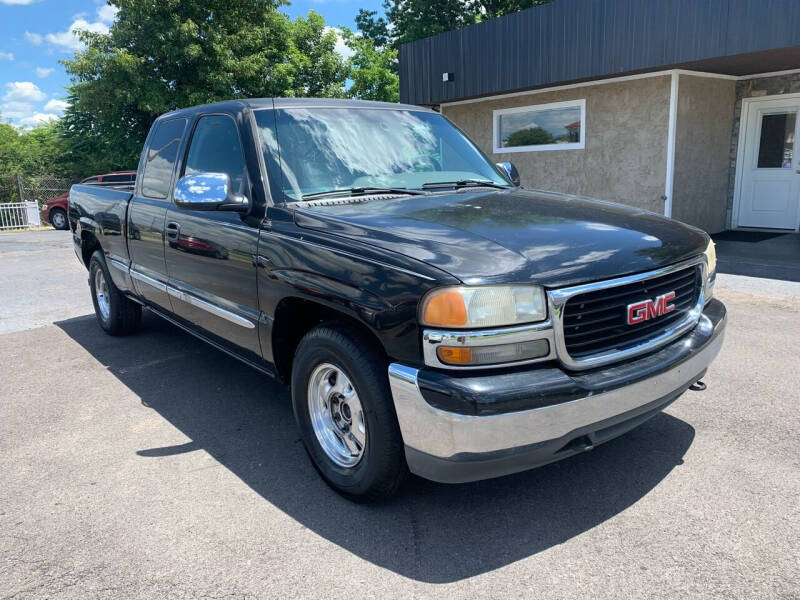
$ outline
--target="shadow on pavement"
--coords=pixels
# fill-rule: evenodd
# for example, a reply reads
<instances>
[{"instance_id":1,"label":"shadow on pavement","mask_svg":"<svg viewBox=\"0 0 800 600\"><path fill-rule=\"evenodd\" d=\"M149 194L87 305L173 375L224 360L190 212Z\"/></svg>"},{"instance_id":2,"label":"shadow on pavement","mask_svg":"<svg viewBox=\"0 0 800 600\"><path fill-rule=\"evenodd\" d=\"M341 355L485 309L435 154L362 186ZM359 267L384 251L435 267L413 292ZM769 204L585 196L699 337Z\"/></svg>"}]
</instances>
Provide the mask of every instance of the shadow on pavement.
<instances>
[{"instance_id":1,"label":"shadow on pavement","mask_svg":"<svg viewBox=\"0 0 800 600\"><path fill-rule=\"evenodd\" d=\"M193 441L167 448L143 448L137 454L144 460L168 460L171 455L203 449L265 499L310 530L366 560L407 577L424 582L452 582L493 570L564 542L604 522L641 499L678 465L694 439L694 429L687 423L663 413L632 432L586 454L525 473L473 484L445 485L412 478L398 499L383 505L357 505L344 500L324 485L306 456L296 430L286 388L151 314L146 312L142 333L128 338L112 338L103 334L92 316L67 320L56 324L99 361L149 406Z\"/></svg>"},{"instance_id":2,"label":"shadow on pavement","mask_svg":"<svg viewBox=\"0 0 800 600\"><path fill-rule=\"evenodd\" d=\"M712 235L716 245L719 273L800 282L800 233L774 233L736 230Z\"/></svg>"}]
</instances>

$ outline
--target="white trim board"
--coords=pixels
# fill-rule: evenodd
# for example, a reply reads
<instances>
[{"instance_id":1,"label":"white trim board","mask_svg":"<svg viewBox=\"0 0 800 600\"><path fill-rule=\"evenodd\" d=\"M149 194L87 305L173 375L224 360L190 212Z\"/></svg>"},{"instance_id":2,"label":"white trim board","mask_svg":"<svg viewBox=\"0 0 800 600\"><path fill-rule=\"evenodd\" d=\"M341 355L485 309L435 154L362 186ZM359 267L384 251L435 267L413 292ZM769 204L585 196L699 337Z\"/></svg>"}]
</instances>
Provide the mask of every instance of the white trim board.
<instances>
[{"instance_id":1,"label":"white trim board","mask_svg":"<svg viewBox=\"0 0 800 600\"><path fill-rule=\"evenodd\" d=\"M698 77L713 78L737 81L794 74L800 73L800 69L771 72L740 76L736 76L683 69L672 69L625 76L597 79L576 83L559 85L536 89L485 96L474 98L440 103L439 107L445 107L482 102L514 97L540 94L549 92L623 82L649 78L669 76L674 73Z\"/></svg>"},{"instance_id":2,"label":"white trim board","mask_svg":"<svg viewBox=\"0 0 800 600\"><path fill-rule=\"evenodd\" d=\"M661 71L659 72L647 73L606 79L602 79L583 82L572 84L568 84L532 90L500 94L450 102L444 102L440 103L440 107L445 107L489 101L508 98L531 95L535 95L549 92L587 87L620 82L671 75L671 71Z\"/></svg>"},{"instance_id":3,"label":"white trim board","mask_svg":"<svg viewBox=\"0 0 800 600\"><path fill-rule=\"evenodd\" d=\"M674 71L671 76L669 106L668 127L666 161L666 168L664 200L664 214L667 218L672 216L674 175L678 103L679 85L680 72Z\"/></svg>"}]
</instances>

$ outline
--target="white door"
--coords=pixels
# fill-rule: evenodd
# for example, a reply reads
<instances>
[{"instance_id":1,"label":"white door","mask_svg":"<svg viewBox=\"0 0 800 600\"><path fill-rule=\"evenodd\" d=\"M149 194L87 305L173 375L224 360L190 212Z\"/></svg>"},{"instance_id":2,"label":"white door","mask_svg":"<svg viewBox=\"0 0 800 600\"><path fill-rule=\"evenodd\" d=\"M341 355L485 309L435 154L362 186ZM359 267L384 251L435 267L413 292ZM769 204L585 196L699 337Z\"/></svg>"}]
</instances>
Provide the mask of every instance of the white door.
<instances>
[{"instance_id":1,"label":"white door","mask_svg":"<svg viewBox=\"0 0 800 600\"><path fill-rule=\"evenodd\" d=\"M740 186L738 226L743 227L786 229L795 230L798 224L798 207L800 203L800 153L795 152L794 144L800 125L800 98L753 101L749 103L743 130L745 136Z\"/></svg>"}]
</instances>

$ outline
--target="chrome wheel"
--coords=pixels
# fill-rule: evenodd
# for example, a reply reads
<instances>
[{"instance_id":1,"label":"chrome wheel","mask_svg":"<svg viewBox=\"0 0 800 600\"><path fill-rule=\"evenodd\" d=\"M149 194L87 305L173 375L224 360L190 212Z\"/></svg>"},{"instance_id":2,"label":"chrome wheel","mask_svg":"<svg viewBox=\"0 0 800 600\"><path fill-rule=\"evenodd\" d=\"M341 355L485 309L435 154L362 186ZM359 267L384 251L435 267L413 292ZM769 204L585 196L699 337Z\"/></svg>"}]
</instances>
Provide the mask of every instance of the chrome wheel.
<instances>
[{"instance_id":1,"label":"chrome wheel","mask_svg":"<svg viewBox=\"0 0 800 600\"><path fill-rule=\"evenodd\" d=\"M317 439L324 452L336 465L347 468L351 468L358 464L363 456L366 443L366 424L361 404L357 393L349 379L340 368L328 363L323 363L315 368L309 380L308 391L308 400L310 420Z\"/></svg>"},{"instance_id":2,"label":"chrome wheel","mask_svg":"<svg viewBox=\"0 0 800 600\"><path fill-rule=\"evenodd\" d=\"M110 313L110 309L109 288L104 275L101 269L97 268L95 271L95 277L94 282L95 286L95 294L98 308L100 312L101 316L104 321L108 320Z\"/></svg>"},{"instance_id":3,"label":"chrome wheel","mask_svg":"<svg viewBox=\"0 0 800 600\"><path fill-rule=\"evenodd\" d=\"M52 213L51 218L51 223L55 229L61 229L65 227L66 223L66 216L61 210L57 210Z\"/></svg>"}]
</instances>

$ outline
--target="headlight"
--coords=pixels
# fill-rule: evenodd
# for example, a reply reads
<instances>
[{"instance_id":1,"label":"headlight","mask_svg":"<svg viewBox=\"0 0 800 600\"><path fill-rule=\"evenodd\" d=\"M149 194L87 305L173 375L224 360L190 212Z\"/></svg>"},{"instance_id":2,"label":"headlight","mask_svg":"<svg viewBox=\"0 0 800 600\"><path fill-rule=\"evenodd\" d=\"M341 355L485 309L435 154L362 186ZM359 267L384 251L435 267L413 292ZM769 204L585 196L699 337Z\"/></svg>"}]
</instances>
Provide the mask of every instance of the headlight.
<instances>
[{"instance_id":1,"label":"headlight","mask_svg":"<svg viewBox=\"0 0 800 600\"><path fill-rule=\"evenodd\" d=\"M716 275L716 254L714 240L710 240L704 252L704 254L707 264L707 279L705 283L705 301L707 302L712 298Z\"/></svg>"},{"instance_id":2,"label":"headlight","mask_svg":"<svg viewBox=\"0 0 800 600\"><path fill-rule=\"evenodd\" d=\"M716 265L717 261L716 257L715 244L713 240L709 240L709 242L704 252L708 267L708 278L713 279L716 274Z\"/></svg>"},{"instance_id":3,"label":"headlight","mask_svg":"<svg viewBox=\"0 0 800 600\"><path fill-rule=\"evenodd\" d=\"M42 212L43 211L47 210L48 206L47 204L43 204L41 208Z\"/></svg>"},{"instance_id":4,"label":"headlight","mask_svg":"<svg viewBox=\"0 0 800 600\"><path fill-rule=\"evenodd\" d=\"M544 291L541 287L532 285L513 286L457 286L436 289L428 294L422 301L420 312L420 320L425 325L452 328L482 328L515 325L540 321L546 319L546 307Z\"/></svg>"}]
</instances>

